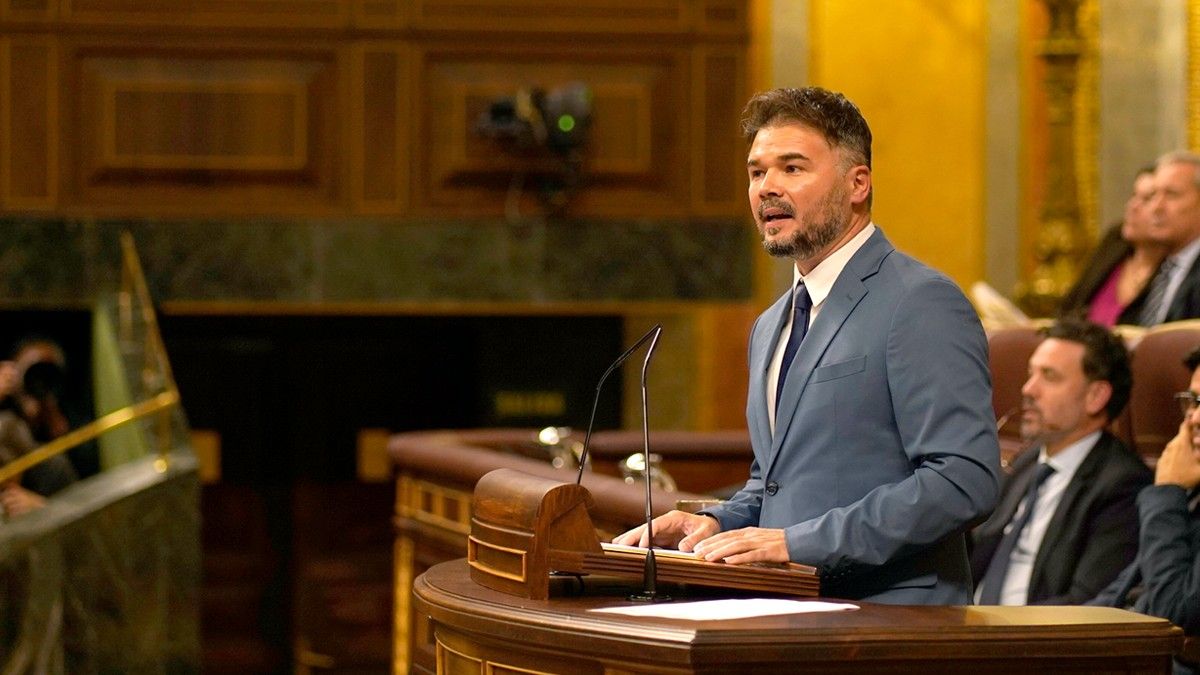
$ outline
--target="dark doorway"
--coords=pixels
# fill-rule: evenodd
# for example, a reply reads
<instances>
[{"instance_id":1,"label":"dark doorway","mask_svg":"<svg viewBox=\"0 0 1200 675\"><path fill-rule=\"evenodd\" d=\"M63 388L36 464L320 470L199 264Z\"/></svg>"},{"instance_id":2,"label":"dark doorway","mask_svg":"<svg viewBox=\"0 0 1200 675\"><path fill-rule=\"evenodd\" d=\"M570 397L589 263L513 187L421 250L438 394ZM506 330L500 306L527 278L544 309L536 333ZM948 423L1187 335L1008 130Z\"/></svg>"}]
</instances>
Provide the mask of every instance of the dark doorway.
<instances>
[{"instance_id":1,"label":"dark doorway","mask_svg":"<svg viewBox=\"0 0 1200 675\"><path fill-rule=\"evenodd\" d=\"M444 428L586 426L597 379L624 347L620 317L523 317L509 316L425 317L163 316L160 325L190 425L220 434L222 481L204 488L205 587L202 613L206 672L291 672L295 655L305 647L294 643L298 621L321 623L323 611L353 615L364 623L354 631L358 661L326 672L386 672L390 664L390 585L392 484L356 481L356 442L359 429L383 428L395 431ZM619 427L621 382L617 372L606 385L597 416L597 428Z\"/></svg>"}]
</instances>

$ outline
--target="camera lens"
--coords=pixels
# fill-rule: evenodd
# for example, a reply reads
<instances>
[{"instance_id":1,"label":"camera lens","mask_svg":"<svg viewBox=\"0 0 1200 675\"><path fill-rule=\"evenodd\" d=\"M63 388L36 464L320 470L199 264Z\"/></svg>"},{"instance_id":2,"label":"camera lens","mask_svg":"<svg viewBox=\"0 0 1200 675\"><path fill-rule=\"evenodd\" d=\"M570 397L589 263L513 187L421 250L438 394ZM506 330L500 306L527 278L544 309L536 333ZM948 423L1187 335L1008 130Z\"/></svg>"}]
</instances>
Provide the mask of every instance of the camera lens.
<instances>
[{"instance_id":1,"label":"camera lens","mask_svg":"<svg viewBox=\"0 0 1200 675\"><path fill-rule=\"evenodd\" d=\"M23 380L23 388L25 393L36 398L45 398L52 394L61 398L61 394L64 378L63 370L55 364L50 362L39 362L29 366L26 370Z\"/></svg>"}]
</instances>

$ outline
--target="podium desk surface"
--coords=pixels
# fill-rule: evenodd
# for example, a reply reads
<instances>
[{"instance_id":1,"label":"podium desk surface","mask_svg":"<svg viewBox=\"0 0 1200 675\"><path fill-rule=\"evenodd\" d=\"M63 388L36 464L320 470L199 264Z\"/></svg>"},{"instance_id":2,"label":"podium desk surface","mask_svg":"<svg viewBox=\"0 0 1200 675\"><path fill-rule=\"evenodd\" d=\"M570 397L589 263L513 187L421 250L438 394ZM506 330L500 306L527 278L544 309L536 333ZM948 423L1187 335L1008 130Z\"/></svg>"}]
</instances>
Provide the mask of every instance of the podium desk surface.
<instances>
[{"instance_id":1,"label":"podium desk surface","mask_svg":"<svg viewBox=\"0 0 1200 675\"><path fill-rule=\"evenodd\" d=\"M596 608L637 604L625 598L641 586L624 579L586 577L581 586L575 579L554 579L549 601L530 600L490 590L472 582L465 559L435 565L417 579L413 590L418 611L429 617L436 639L439 673L475 672L486 663L485 672L745 672L749 669L794 670L802 664L805 672L856 672L866 669L893 672L960 672L968 666L974 673L1027 672L1084 672L1169 673L1171 655L1182 646L1183 631L1164 620L1114 608L1084 607L907 606L857 603L859 610L706 621L627 616L589 612ZM663 587L679 601L752 596L698 588Z\"/></svg>"}]
</instances>

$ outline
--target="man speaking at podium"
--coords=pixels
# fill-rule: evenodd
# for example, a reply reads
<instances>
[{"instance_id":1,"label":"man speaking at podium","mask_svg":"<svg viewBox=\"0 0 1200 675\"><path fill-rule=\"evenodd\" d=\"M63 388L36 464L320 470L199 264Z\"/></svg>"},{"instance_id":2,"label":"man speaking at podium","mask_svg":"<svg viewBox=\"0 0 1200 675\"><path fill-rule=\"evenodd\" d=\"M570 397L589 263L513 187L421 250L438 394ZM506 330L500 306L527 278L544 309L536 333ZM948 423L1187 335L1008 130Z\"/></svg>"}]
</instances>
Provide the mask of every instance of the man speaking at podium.
<instances>
[{"instance_id":1,"label":"man speaking at podium","mask_svg":"<svg viewBox=\"0 0 1200 675\"><path fill-rule=\"evenodd\" d=\"M840 94L813 87L767 91L751 98L742 116L749 147L749 203L768 254L794 259L796 285L757 319L750 338L748 421L754 456L747 484L727 502L693 515L674 510L653 520L654 544L695 551L709 561L736 563L789 561L817 566L822 578L822 595L899 604L970 604L972 590L963 532L989 515L997 499L999 451L992 411L986 340L975 311L955 284L944 275L899 252L872 222L871 132L856 106ZM615 538L615 543L647 546L644 525Z\"/></svg>"}]
</instances>

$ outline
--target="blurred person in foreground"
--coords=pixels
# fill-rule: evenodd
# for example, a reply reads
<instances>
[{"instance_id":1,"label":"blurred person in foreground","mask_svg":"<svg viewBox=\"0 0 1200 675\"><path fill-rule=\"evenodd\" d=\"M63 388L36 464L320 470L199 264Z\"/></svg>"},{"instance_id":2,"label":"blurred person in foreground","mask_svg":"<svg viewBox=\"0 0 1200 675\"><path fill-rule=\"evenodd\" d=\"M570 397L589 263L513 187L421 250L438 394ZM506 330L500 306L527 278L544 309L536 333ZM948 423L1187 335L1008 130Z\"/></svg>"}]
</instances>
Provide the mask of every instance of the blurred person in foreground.
<instances>
[{"instance_id":1,"label":"blurred person in foreground","mask_svg":"<svg viewBox=\"0 0 1200 675\"><path fill-rule=\"evenodd\" d=\"M69 431L70 426L61 404L66 361L62 348L54 341L47 338L32 337L20 341L14 350L12 360L0 362L0 463L7 464ZM58 455L33 466L24 472L19 479L0 485L0 505L9 516L20 515L44 506L46 498L77 480L79 473L68 456Z\"/></svg>"}]
</instances>

